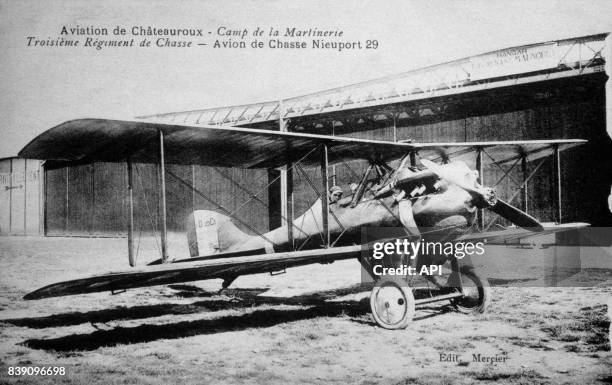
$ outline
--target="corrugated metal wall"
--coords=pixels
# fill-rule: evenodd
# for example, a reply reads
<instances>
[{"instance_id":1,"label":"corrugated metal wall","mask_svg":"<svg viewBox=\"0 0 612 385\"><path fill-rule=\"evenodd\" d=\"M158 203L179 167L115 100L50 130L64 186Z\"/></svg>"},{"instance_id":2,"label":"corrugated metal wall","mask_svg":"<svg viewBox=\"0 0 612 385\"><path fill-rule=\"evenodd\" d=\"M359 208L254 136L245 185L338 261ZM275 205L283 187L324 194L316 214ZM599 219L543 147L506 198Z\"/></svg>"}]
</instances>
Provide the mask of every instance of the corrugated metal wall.
<instances>
[{"instance_id":1,"label":"corrugated metal wall","mask_svg":"<svg viewBox=\"0 0 612 385\"><path fill-rule=\"evenodd\" d=\"M39 235L42 231L41 219L42 215L42 193L40 180L42 176L40 161L15 158L0 159L0 235Z\"/></svg>"}]
</instances>

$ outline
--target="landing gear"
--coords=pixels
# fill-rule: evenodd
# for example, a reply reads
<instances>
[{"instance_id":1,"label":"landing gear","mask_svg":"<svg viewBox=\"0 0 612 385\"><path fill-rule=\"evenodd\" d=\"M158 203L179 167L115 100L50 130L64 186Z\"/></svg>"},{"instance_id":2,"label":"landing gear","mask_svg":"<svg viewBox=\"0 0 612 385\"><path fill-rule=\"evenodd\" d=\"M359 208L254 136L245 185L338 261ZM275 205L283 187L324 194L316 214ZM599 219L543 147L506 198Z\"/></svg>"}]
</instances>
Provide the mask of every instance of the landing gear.
<instances>
[{"instance_id":1,"label":"landing gear","mask_svg":"<svg viewBox=\"0 0 612 385\"><path fill-rule=\"evenodd\" d=\"M466 314L479 314L485 312L491 301L491 291L487 279L479 275L469 266L459 266L457 261L451 261L452 271L445 285L436 281L431 277L437 288L431 289L429 297L415 299L411 288L406 280L399 276L386 276L379 279L372 290L370 297L370 305L374 321L381 327L387 329L404 329L409 325L415 315L415 306L434 302L449 301L458 312Z\"/></svg>"},{"instance_id":2,"label":"landing gear","mask_svg":"<svg viewBox=\"0 0 612 385\"><path fill-rule=\"evenodd\" d=\"M370 304L373 318L378 325L386 329L405 329L414 317L415 309L415 300L411 289L408 285L406 281L398 277L384 277L377 281L370 295Z\"/></svg>"},{"instance_id":3,"label":"landing gear","mask_svg":"<svg viewBox=\"0 0 612 385\"><path fill-rule=\"evenodd\" d=\"M447 277L434 275L424 274L420 278L428 281L427 287L418 287L415 293L424 295L418 295L418 299L414 299L412 284L419 281L419 277L394 275L382 276L373 273L376 265L385 265L385 267L393 267L409 264L415 268L414 272L420 272L423 267L440 266L445 261L431 257L419 257L420 259L406 261L401 255L399 258L389 258L378 261L371 258L359 259L363 267L375 281L370 297L370 307L374 321L381 327L387 329L402 329L407 327L413 319L416 306L430 303L448 301L458 312L466 314L477 314L485 312L491 301L491 291L487 279L479 275L473 267L471 261L462 261L453 257L445 259L449 262L451 272Z\"/></svg>"},{"instance_id":4,"label":"landing gear","mask_svg":"<svg viewBox=\"0 0 612 385\"><path fill-rule=\"evenodd\" d=\"M463 266L459 272L453 271L448 279L447 286L451 288L462 289L463 296L451 300L451 303L458 312L466 314L480 314L485 312L491 301L491 290L487 279L482 277L469 267Z\"/></svg>"}]
</instances>

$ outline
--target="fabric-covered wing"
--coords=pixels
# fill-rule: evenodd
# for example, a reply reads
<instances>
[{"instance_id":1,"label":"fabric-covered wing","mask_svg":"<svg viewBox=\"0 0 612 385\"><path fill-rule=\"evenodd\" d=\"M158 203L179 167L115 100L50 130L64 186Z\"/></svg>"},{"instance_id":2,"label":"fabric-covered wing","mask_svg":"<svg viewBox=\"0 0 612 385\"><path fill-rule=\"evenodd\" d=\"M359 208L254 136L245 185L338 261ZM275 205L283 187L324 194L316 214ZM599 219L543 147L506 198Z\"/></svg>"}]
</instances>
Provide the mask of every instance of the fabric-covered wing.
<instances>
[{"instance_id":1,"label":"fabric-covered wing","mask_svg":"<svg viewBox=\"0 0 612 385\"><path fill-rule=\"evenodd\" d=\"M319 250L311 250L228 258L205 261L189 262L151 266L142 269L125 272L113 273L57 283L41 288L26 295L23 299L32 300L53 297L107 291L113 291L134 288L194 281L218 278L225 278L251 274L263 273L281 270L287 268L317 263L328 263L336 260L356 258L360 256L361 246L348 246Z\"/></svg>"},{"instance_id":2,"label":"fabric-covered wing","mask_svg":"<svg viewBox=\"0 0 612 385\"><path fill-rule=\"evenodd\" d=\"M174 125L145 121L125 121L98 119L82 119L65 122L46 131L34 139L20 151L19 155L24 158L63 161L77 161L88 162L95 161L124 162L128 157L134 162L158 162L159 132L163 132L166 164L194 164L246 168L276 168L286 165L289 159L297 161L310 154L302 163L319 163L320 159L316 151L322 143L328 146L328 158L330 164L356 159L364 159L389 161L405 155L412 150L418 151L419 155L432 160L472 158L477 147L483 148L499 162L510 161L523 154L527 154L529 160L548 155L555 144L564 149L586 142L582 140L557 140L505 142L427 143L414 143L390 142L343 137L231 127ZM488 157L484 157L485 164L491 161Z\"/></svg>"},{"instance_id":3,"label":"fabric-covered wing","mask_svg":"<svg viewBox=\"0 0 612 385\"><path fill-rule=\"evenodd\" d=\"M535 232L528 229L517 227L506 228L506 229L497 231L477 232L466 234L459 237L455 242L472 242L483 241L490 245L509 245L514 244L524 239L531 238L554 233L584 228L590 226L588 223L574 222L576 223L556 224L546 224L542 231Z\"/></svg>"},{"instance_id":4,"label":"fabric-covered wing","mask_svg":"<svg viewBox=\"0 0 612 385\"><path fill-rule=\"evenodd\" d=\"M455 161L460 160L468 163L475 160L476 156L476 152L480 147L487 155L483 157L483 163L488 164L494 161L500 164L507 164L518 160L525 156L528 162L552 155L555 146L558 146L559 150L563 151L579 145L585 143L587 140L565 139L556 139L552 140L499 141L479 142L449 143L416 144L419 156L434 161L439 162L449 160Z\"/></svg>"},{"instance_id":5,"label":"fabric-covered wing","mask_svg":"<svg viewBox=\"0 0 612 385\"><path fill-rule=\"evenodd\" d=\"M66 122L44 132L22 149L19 155L23 158L67 161L125 161L129 156L133 162L158 162L159 131L164 133L165 161L171 164L194 164L246 168L274 168L286 165L290 157L294 162L311 153L306 162L319 163L320 158L315 150L322 144L328 145L328 155L330 163L354 159L375 159L388 160L398 158L414 147L411 143L396 144L380 141L328 136L242 128L173 125L142 121L123 121L96 119L81 119Z\"/></svg>"}]
</instances>

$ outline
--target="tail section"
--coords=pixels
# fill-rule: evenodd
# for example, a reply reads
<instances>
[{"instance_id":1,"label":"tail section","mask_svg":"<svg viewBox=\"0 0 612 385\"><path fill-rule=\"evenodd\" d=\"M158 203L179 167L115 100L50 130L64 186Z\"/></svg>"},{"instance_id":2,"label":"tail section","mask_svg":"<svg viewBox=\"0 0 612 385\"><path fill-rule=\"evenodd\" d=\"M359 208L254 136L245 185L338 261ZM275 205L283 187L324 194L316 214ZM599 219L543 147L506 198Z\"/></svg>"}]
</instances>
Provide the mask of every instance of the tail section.
<instances>
[{"instance_id":1,"label":"tail section","mask_svg":"<svg viewBox=\"0 0 612 385\"><path fill-rule=\"evenodd\" d=\"M189 248L191 257L211 256L215 254L221 253L256 249L258 245L254 244L254 237L242 231L233 223L229 217L213 211L205 210L197 210L188 216L187 229L187 235Z\"/></svg>"}]
</instances>

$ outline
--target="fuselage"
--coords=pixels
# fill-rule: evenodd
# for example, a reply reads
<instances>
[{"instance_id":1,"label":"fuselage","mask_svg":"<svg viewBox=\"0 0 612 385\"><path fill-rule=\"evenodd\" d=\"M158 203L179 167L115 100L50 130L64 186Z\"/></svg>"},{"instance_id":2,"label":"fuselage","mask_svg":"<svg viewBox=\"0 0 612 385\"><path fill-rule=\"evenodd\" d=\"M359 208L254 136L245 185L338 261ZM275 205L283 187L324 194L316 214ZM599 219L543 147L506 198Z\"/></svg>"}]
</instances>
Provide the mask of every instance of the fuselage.
<instances>
[{"instance_id":1,"label":"fuselage","mask_svg":"<svg viewBox=\"0 0 612 385\"><path fill-rule=\"evenodd\" d=\"M337 202L330 203L328 225L331 242L337 246L361 243L361 232L364 227L417 227L406 229L411 234L425 229L456 227L465 227L472 224L475 218L476 208L471 205L471 196L460 188L450 184L442 191L397 201L393 195L382 198L364 198L354 207L350 207L351 196L346 197ZM268 239L273 245L268 245L268 250L281 251L296 248L311 248L323 246L321 234L322 228L322 215L321 200L319 199L305 212L293 220L293 241L289 241L289 234L287 224L264 234L263 237L255 236L245 243L236 246L231 252L239 249L263 248ZM409 221L411 217L414 221L412 226Z\"/></svg>"}]
</instances>

